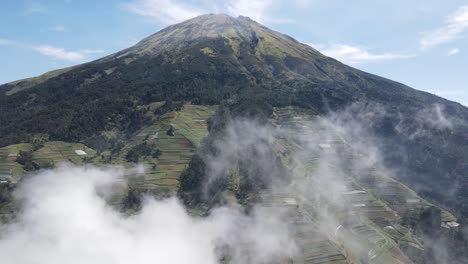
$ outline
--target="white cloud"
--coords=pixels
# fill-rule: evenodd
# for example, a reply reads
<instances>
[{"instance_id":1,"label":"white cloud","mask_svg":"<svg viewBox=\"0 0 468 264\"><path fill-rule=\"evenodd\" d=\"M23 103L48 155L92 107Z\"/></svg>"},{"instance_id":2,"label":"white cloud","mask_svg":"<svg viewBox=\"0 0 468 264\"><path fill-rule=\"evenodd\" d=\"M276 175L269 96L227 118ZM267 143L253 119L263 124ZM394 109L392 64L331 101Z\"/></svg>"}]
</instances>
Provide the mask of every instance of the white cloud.
<instances>
[{"instance_id":1,"label":"white cloud","mask_svg":"<svg viewBox=\"0 0 468 264\"><path fill-rule=\"evenodd\" d=\"M132 12L143 16L152 18L157 20L165 24L170 24L175 23L195 17L207 12L192 6L182 3L178 1L170 0L138 0L134 2L126 5L127 9Z\"/></svg>"},{"instance_id":2,"label":"white cloud","mask_svg":"<svg viewBox=\"0 0 468 264\"><path fill-rule=\"evenodd\" d=\"M50 28L51 31L62 32L66 31L66 28L65 27L61 25L58 25Z\"/></svg>"},{"instance_id":3,"label":"white cloud","mask_svg":"<svg viewBox=\"0 0 468 264\"><path fill-rule=\"evenodd\" d=\"M283 18L273 15L274 11L281 11L284 6L292 6L298 8L307 8L311 7L315 0L293 0L289 1L283 0L276 1L272 0L228 0L224 1L218 0L199 0L192 4L184 3L179 0L134 0L125 6L127 10L143 16L152 18L164 24L170 24L179 22L207 13L226 13L233 16L247 16L254 20L264 23L277 23L282 24L295 22L293 19Z\"/></svg>"},{"instance_id":4,"label":"white cloud","mask_svg":"<svg viewBox=\"0 0 468 264\"><path fill-rule=\"evenodd\" d=\"M59 47L56 47L48 45L42 45L44 46L39 46L33 47L33 49L46 56L48 56L54 59L60 60L64 60L72 62L79 62L83 61L88 58L88 55L101 53L105 52L101 50L83 49L85 50L73 51L68 51L63 48Z\"/></svg>"},{"instance_id":5,"label":"white cloud","mask_svg":"<svg viewBox=\"0 0 468 264\"><path fill-rule=\"evenodd\" d=\"M454 48L450 50L449 50L447 54L448 56L452 56L457 54L461 51L460 50L459 48Z\"/></svg>"},{"instance_id":6,"label":"white cloud","mask_svg":"<svg viewBox=\"0 0 468 264\"><path fill-rule=\"evenodd\" d=\"M234 254L232 263L271 263L275 259L292 254L293 243L289 238L289 232L284 222L278 216L277 212L256 209L248 216L235 207L226 207L214 209L208 217L203 218L190 216L181 204L174 198L158 201L149 198L143 203L140 211L130 216L122 214L118 209L105 203L115 189L124 189L123 170L86 167L63 166L57 169L43 171L36 175L32 175L15 190L15 197L21 200L22 208L14 222L4 225L0 224L0 252L2 263L24 264L39 263L57 264L61 263L78 264L110 264L129 263L148 264L153 263L176 264L217 264L223 246L229 247ZM246 256L253 257L247 260Z\"/></svg>"},{"instance_id":7,"label":"white cloud","mask_svg":"<svg viewBox=\"0 0 468 264\"><path fill-rule=\"evenodd\" d=\"M80 51L81 53L88 54L98 54L103 53L106 51L99 49L84 49Z\"/></svg>"},{"instance_id":8,"label":"white cloud","mask_svg":"<svg viewBox=\"0 0 468 264\"><path fill-rule=\"evenodd\" d=\"M373 53L366 49L362 47L349 45L345 44L333 44L329 45L317 44L308 44L315 48L327 56L332 57L336 59L345 63L352 64L358 64L367 62L387 60L401 59L413 57L414 56L409 55L394 53Z\"/></svg>"},{"instance_id":9,"label":"white cloud","mask_svg":"<svg viewBox=\"0 0 468 264\"><path fill-rule=\"evenodd\" d=\"M422 49L427 49L439 45L451 42L457 39L462 37L462 35L468 28L468 6L461 6L452 14L448 16L445 22L445 25L434 30L426 32L423 32L420 41L420 45Z\"/></svg>"},{"instance_id":10,"label":"white cloud","mask_svg":"<svg viewBox=\"0 0 468 264\"><path fill-rule=\"evenodd\" d=\"M226 6L227 12L232 15L237 16L241 15L250 17L252 19L261 22L267 20L266 16L268 15L267 10L272 6L273 2L272 0L231 0L226 2Z\"/></svg>"}]
</instances>

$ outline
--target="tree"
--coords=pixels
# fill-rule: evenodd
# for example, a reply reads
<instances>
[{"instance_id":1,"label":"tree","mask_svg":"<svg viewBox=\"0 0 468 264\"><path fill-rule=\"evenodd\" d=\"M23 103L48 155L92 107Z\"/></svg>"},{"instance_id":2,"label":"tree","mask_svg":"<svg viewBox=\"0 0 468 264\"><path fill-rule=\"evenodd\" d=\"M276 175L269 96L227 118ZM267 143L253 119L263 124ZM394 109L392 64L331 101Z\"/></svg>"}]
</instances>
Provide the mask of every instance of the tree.
<instances>
[{"instance_id":1,"label":"tree","mask_svg":"<svg viewBox=\"0 0 468 264\"><path fill-rule=\"evenodd\" d=\"M33 152L31 151L20 151L19 156L18 156L16 161L20 164L24 166L22 167L27 171L31 171L39 168L37 166L33 161Z\"/></svg>"},{"instance_id":2,"label":"tree","mask_svg":"<svg viewBox=\"0 0 468 264\"><path fill-rule=\"evenodd\" d=\"M32 137L31 142L33 145L33 149L34 151L39 149L43 147L45 143L49 140L49 135L44 133L40 133L42 134L36 134Z\"/></svg>"},{"instance_id":3,"label":"tree","mask_svg":"<svg viewBox=\"0 0 468 264\"><path fill-rule=\"evenodd\" d=\"M148 156L152 155L152 146L147 144L148 143L144 142L131 148L127 153L125 158L126 158L127 161L136 163L137 162L138 162L141 156Z\"/></svg>"},{"instance_id":4,"label":"tree","mask_svg":"<svg viewBox=\"0 0 468 264\"><path fill-rule=\"evenodd\" d=\"M151 156L153 157L151 158L157 158L155 159L159 158L159 156L163 153L158 149L156 149L156 150L152 152Z\"/></svg>"}]
</instances>

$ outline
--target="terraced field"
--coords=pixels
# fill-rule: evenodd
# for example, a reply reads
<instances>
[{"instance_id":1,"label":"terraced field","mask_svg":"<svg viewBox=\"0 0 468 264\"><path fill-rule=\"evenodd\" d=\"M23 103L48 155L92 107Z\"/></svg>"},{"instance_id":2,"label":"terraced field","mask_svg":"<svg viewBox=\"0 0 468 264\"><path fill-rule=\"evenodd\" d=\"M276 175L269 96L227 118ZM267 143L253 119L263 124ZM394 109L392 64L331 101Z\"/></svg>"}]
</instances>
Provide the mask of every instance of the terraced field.
<instances>
[{"instance_id":1,"label":"terraced field","mask_svg":"<svg viewBox=\"0 0 468 264\"><path fill-rule=\"evenodd\" d=\"M288 193L272 192L265 192L260 194L260 207L272 208L276 211L281 211L286 212L284 216L286 221L292 228L294 238L298 252L295 256L290 257L289 263L312 264L346 264L348 262L340 247L330 240L322 233L320 232L319 227L313 217L305 212L295 198Z\"/></svg>"},{"instance_id":2,"label":"terraced field","mask_svg":"<svg viewBox=\"0 0 468 264\"><path fill-rule=\"evenodd\" d=\"M80 143L69 143L58 141L53 141L43 144L45 146L33 152L33 161L39 165L42 168L55 166L65 162L70 162L78 165L82 165L85 158L91 159L96 155L95 151Z\"/></svg>"},{"instance_id":3,"label":"terraced field","mask_svg":"<svg viewBox=\"0 0 468 264\"><path fill-rule=\"evenodd\" d=\"M285 165L293 174L293 185L298 186L294 192L297 199L301 201L303 212L317 219L317 223L333 226L322 227L321 230L328 230L326 235L334 240L343 247L343 252L351 254L347 258L354 258L354 262L371 263L412 263L399 248L399 244L404 242L413 243L416 248L422 248L409 230L400 228L399 223L400 217L385 201L377 198L360 184L352 173L344 173L341 160L326 158L330 155L335 156L339 155L344 160L353 153L339 135L334 135L328 130L317 127L317 123L311 125L310 121L318 118L290 114L293 108L287 109L278 109L278 118L282 118L289 128L297 128L297 135L291 134L290 138L278 140L275 147L281 159ZM302 131L312 132L317 139L316 146L305 146L295 139L301 136ZM324 198L330 196L328 180L338 185L334 188L341 189L341 193L335 193L334 201ZM401 230L400 235L386 233L382 228ZM362 244L368 250L356 249L354 244ZM324 176L323 172L330 175ZM322 171L316 171L320 167ZM294 119L290 119L293 115ZM319 252L323 251L315 249Z\"/></svg>"},{"instance_id":4,"label":"terraced field","mask_svg":"<svg viewBox=\"0 0 468 264\"><path fill-rule=\"evenodd\" d=\"M418 194L401 183L395 180L380 174L375 170L371 170L368 175L363 175L356 178L362 186L363 186L384 202L401 216L419 214L422 210L434 205L433 204L417 195ZM442 210L442 222L456 222L457 218L452 214L446 210Z\"/></svg>"},{"instance_id":5,"label":"terraced field","mask_svg":"<svg viewBox=\"0 0 468 264\"><path fill-rule=\"evenodd\" d=\"M179 187L179 178L182 173L187 167L194 153L196 148L204 137L208 134L207 125L207 120L215 111L217 107L185 104L180 111L168 113L162 116L160 120L153 125L146 128L139 132L125 148L129 149L130 147L145 141L154 145L162 152L157 159L148 157L144 161L144 165L146 170L144 175L135 175L130 180L131 187L139 190L150 191L159 195L164 194L171 194L177 191Z\"/></svg>"},{"instance_id":6,"label":"terraced field","mask_svg":"<svg viewBox=\"0 0 468 264\"><path fill-rule=\"evenodd\" d=\"M21 151L29 151L33 148L31 144L17 144L15 145L11 145L6 147L0 148L0 181L6 181L10 182L15 183L19 180L19 178L24 171L20 164L16 163L16 159L20 152Z\"/></svg>"},{"instance_id":7,"label":"terraced field","mask_svg":"<svg viewBox=\"0 0 468 264\"><path fill-rule=\"evenodd\" d=\"M43 147L32 153L32 161L41 168L52 167L64 162L70 162L79 165L83 164L83 160L86 158L93 158L95 154L95 151L79 143L67 143L59 141L53 141L51 142L47 142ZM16 161L21 151L27 152L32 151L33 147L32 144L17 144L1 148L0 149L0 183L7 183L15 184L20 179L21 175L25 172L22 166Z\"/></svg>"},{"instance_id":8,"label":"terraced field","mask_svg":"<svg viewBox=\"0 0 468 264\"><path fill-rule=\"evenodd\" d=\"M82 144L76 143L68 143L57 141L45 143L44 147L32 153L32 160L35 165L44 168L58 165L63 162L71 162L79 165L83 164L83 160L87 157L91 158L95 155L95 151ZM16 161L21 151L29 152L33 150L32 144L18 144L16 145L11 145L6 147L0 148L0 188L6 188L11 191L21 178L25 171L22 166ZM11 199L11 201L0 203L0 222L4 221L8 221L12 219L14 214L18 209L15 201Z\"/></svg>"}]
</instances>

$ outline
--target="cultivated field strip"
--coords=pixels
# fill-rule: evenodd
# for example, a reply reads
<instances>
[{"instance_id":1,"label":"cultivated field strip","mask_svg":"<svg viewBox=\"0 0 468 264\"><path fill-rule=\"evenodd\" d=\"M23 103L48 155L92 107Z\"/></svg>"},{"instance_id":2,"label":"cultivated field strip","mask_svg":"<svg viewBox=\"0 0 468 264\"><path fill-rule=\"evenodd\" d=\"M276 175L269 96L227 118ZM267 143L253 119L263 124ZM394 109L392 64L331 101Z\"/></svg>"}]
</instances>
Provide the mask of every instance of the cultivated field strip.
<instances>
[{"instance_id":1,"label":"cultivated field strip","mask_svg":"<svg viewBox=\"0 0 468 264\"><path fill-rule=\"evenodd\" d=\"M314 118L299 117L294 114L288 114L288 111L295 111L289 108L277 111L277 116L287 123L289 128L297 128L297 133L310 130L315 131L317 139L323 138L322 142L318 142L315 149L306 149L299 143L294 142L300 135L290 135L290 139L279 139L275 148L284 164L293 174L293 185L302 186L309 186L306 193L300 194L305 191L303 187L296 188L296 197L300 198L304 212L311 216L315 216L319 219L327 219L327 215L333 215L337 224L335 233L326 228L328 237L335 237L340 245L350 254L350 258L366 263L390 264L397 263L412 263L399 248L397 242L402 242L385 233L382 228L397 226L400 219L397 213L390 208L385 202L376 198L358 183L352 173L343 173L344 169L338 160L330 157L340 156L340 160L353 159L353 153L339 135L335 135L311 122ZM324 177L323 172L328 174L328 178L335 177L334 182L342 185L343 193L333 200L332 205L328 199L324 199L327 195L320 195L327 186L320 183L327 179L319 178ZM397 238L403 238L412 242L416 242L409 231L400 229L407 232ZM368 251L357 251L353 248L353 244L362 243ZM319 167L325 170L321 173L315 172ZM314 192L318 195L307 195ZM295 115L293 120L287 119Z\"/></svg>"},{"instance_id":2,"label":"cultivated field strip","mask_svg":"<svg viewBox=\"0 0 468 264\"><path fill-rule=\"evenodd\" d=\"M258 206L272 209L276 212L282 212L284 219L291 228L298 252L295 256L290 257L290 263L313 264L344 264L348 263L340 248L319 231L318 227L314 220L310 215L306 214L301 210L296 198L287 193L269 192L264 192L260 194L260 202Z\"/></svg>"},{"instance_id":3,"label":"cultivated field strip","mask_svg":"<svg viewBox=\"0 0 468 264\"><path fill-rule=\"evenodd\" d=\"M24 172L22 166L16 162L17 157L21 151L29 151L33 148L31 144L18 144L12 145L6 147L0 148L0 182L2 180L11 182L16 183Z\"/></svg>"},{"instance_id":4,"label":"cultivated field strip","mask_svg":"<svg viewBox=\"0 0 468 264\"><path fill-rule=\"evenodd\" d=\"M58 141L52 141L46 143L43 147L33 152L33 161L37 163L41 167L50 167L58 165L65 162L70 162L74 164L81 165L83 164L83 159L86 157L93 158L96 152L82 144L78 143L69 143ZM77 151L83 151L84 154L82 155L77 154Z\"/></svg>"},{"instance_id":5,"label":"cultivated field strip","mask_svg":"<svg viewBox=\"0 0 468 264\"><path fill-rule=\"evenodd\" d=\"M162 152L158 158L149 158L144 161L146 170L144 175L132 178L130 182L132 188L160 194L173 194L179 189L179 176L184 172L202 139L208 134L207 125L207 120L215 111L217 107L185 104L180 111L168 113L162 116L160 120L153 125L146 128L139 132L132 140L131 144L135 145L144 141L154 143L156 147Z\"/></svg>"}]
</instances>

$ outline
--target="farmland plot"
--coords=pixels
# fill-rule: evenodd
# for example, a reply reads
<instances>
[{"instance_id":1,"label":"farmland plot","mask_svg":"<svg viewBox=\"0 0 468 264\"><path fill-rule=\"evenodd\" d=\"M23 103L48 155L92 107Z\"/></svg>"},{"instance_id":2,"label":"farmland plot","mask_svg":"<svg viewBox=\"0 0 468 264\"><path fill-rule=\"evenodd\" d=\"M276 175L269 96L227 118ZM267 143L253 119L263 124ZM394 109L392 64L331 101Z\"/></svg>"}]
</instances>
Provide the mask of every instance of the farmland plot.
<instances>
[{"instance_id":1,"label":"farmland plot","mask_svg":"<svg viewBox=\"0 0 468 264\"><path fill-rule=\"evenodd\" d=\"M138 175L130 180L130 184L131 188L154 193L160 194L173 194L179 189L179 177L184 172L201 141L208 134L207 125L207 120L215 111L217 107L185 104L181 110L164 114L155 124L144 129L137 134L132 140L127 149L139 143L146 142L155 146L161 152L157 158L147 157L142 161L146 169L144 175Z\"/></svg>"}]
</instances>

